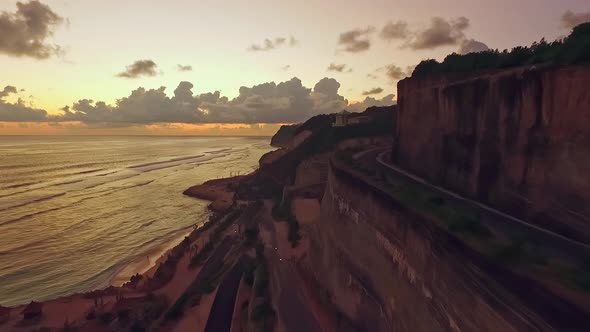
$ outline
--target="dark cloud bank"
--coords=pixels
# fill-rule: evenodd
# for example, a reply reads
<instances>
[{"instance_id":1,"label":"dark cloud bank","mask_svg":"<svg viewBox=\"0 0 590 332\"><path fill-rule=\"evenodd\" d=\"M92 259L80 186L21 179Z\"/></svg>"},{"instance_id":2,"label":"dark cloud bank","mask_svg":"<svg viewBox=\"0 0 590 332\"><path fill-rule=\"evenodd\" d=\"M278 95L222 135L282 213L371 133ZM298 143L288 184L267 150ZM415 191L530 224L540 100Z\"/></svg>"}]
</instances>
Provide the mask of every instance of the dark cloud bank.
<instances>
[{"instance_id":1,"label":"dark cloud bank","mask_svg":"<svg viewBox=\"0 0 590 332\"><path fill-rule=\"evenodd\" d=\"M17 122L26 122L47 121L48 117L47 112L43 110L33 108L25 104L20 98L14 103L9 103L4 100L9 95L18 93L16 87L8 85L0 93L0 121Z\"/></svg>"},{"instance_id":2,"label":"dark cloud bank","mask_svg":"<svg viewBox=\"0 0 590 332\"><path fill-rule=\"evenodd\" d=\"M15 103L6 102L5 97L18 91L12 86L7 86L0 94L0 121L11 121L34 122L47 121L52 122L79 121L91 124L102 124L114 126L161 123L288 123L302 122L313 115L337 112L343 109L354 111L364 111L367 107L393 105L394 94L378 99L367 97L363 102L350 104L343 96L339 95L340 83L332 78L323 78L312 89L304 86L297 77L290 80L278 83L270 82L248 87L240 87L238 97L231 99L220 95L220 91L198 94L194 94L192 83L183 81L179 84L169 97L166 93L166 88L151 89L139 88L135 90L128 96L120 99L113 105L89 99L83 99L63 108L60 115L48 115L46 111L32 108L20 100Z\"/></svg>"},{"instance_id":3,"label":"dark cloud bank","mask_svg":"<svg viewBox=\"0 0 590 332\"><path fill-rule=\"evenodd\" d=\"M369 37L376 29L372 26L368 26L367 28L350 30L340 34L338 44L342 46L345 52L356 53L367 51L370 48L371 44Z\"/></svg>"},{"instance_id":4,"label":"dark cloud bank","mask_svg":"<svg viewBox=\"0 0 590 332\"><path fill-rule=\"evenodd\" d=\"M575 13L571 11L568 10L562 15L561 20L562 26L567 29L572 29L578 25L583 23L590 22L590 11L586 12L579 13Z\"/></svg>"},{"instance_id":5,"label":"dark cloud bank","mask_svg":"<svg viewBox=\"0 0 590 332\"><path fill-rule=\"evenodd\" d=\"M467 37L465 31L470 27L470 22L468 18L464 17L460 17L453 19L446 19L439 17L433 17L427 27L420 29L411 29L407 22L401 20L396 22L390 21L382 27L378 35L382 39L388 41L402 41L402 48L409 48L413 50L430 50L442 47L449 47L453 46L458 47L458 53L480 52L489 49L484 43ZM350 30L340 34L338 42L345 52L356 53L367 51L371 46L371 37L376 30L371 26L366 28ZM578 20L577 15L571 15L574 17L569 20Z\"/></svg>"},{"instance_id":6,"label":"dark cloud bank","mask_svg":"<svg viewBox=\"0 0 590 332\"><path fill-rule=\"evenodd\" d=\"M4 11L0 12L0 52L9 56L22 57L30 57L38 59L45 59L61 53L61 47L49 43L48 40L53 34L56 28L63 23L64 19L60 16L51 10L49 6L36 1L30 1L25 3L21 2L16 3L16 12L13 13Z\"/></svg>"},{"instance_id":7,"label":"dark cloud bank","mask_svg":"<svg viewBox=\"0 0 590 332\"><path fill-rule=\"evenodd\" d=\"M423 29L412 32L405 35L405 41L404 46L414 50L430 50L442 47L458 47L458 53L464 54L474 52L480 52L490 49L487 45L482 42L467 37L465 32L470 26L470 20L465 17L460 17L453 19L446 19L439 17L433 17L430 22L429 26Z\"/></svg>"},{"instance_id":8,"label":"dark cloud bank","mask_svg":"<svg viewBox=\"0 0 590 332\"><path fill-rule=\"evenodd\" d=\"M362 94L366 96L370 95L379 94L383 92L384 90L382 88L378 87L376 88L374 88L367 91L364 91Z\"/></svg>"}]
</instances>

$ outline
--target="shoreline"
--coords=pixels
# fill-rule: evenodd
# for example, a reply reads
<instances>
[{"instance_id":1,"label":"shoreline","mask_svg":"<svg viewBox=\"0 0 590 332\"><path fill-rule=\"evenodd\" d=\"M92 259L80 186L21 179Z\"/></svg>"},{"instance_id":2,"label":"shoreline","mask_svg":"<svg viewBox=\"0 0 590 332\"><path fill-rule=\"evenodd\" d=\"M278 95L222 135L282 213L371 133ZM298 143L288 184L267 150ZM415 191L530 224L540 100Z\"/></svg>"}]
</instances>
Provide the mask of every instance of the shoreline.
<instances>
[{"instance_id":1,"label":"shoreline","mask_svg":"<svg viewBox=\"0 0 590 332\"><path fill-rule=\"evenodd\" d=\"M145 277L151 277L158 267L165 259L170 252L188 236L191 234L194 229L193 227L186 227L188 228L181 229L173 236L171 238L139 255L127 262L121 269L105 282L106 288L111 286L116 287L121 287L125 284L130 281L132 277L139 274ZM198 224L199 228L205 223L203 222ZM101 288L87 290L92 291Z\"/></svg>"},{"instance_id":2,"label":"shoreline","mask_svg":"<svg viewBox=\"0 0 590 332\"><path fill-rule=\"evenodd\" d=\"M165 262L168 255L171 252L187 237L188 237L208 222L204 220L199 223L184 228L179 230L169 239L122 264L120 268L112 272L112 274L97 284L85 290L73 292L74 293L43 300L30 300L33 302L40 302L45 304L56 303L69 299L84 297L91 293L108 293L115 289L126 289L126 285L132 281L132 277L139 275L144 278L151 278L156 272L161 263ZM246 174L216 179L207 180L201 184L192 186L185 190L184 195L197 199L210 202L206 208L211 213L224 213L234 201L232 185L233 186L255 173L254 171ZM13 309L26 307L27 302L8 306ZM197 195L194 191L200 192ZM148 261L146 256L150 257Z\"/></svg>"}]
</instances>

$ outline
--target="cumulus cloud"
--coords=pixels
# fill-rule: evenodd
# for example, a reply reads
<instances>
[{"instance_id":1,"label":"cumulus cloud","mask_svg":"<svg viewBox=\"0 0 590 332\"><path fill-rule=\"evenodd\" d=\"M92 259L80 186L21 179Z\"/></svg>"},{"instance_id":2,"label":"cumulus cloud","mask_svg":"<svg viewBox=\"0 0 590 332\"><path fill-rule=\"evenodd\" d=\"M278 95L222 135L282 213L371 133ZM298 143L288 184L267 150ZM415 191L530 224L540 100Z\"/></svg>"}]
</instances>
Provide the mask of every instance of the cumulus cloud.
<instances>
[{"instance_id":1,"label":"cumulus cloud","mask_svg":"<svg viewBox=\"0 0 590 332\"><path fill-rule=\"evenodd\" d=\"M374 26L369 26L363 30L359 28L341 33L339 37L338 44L344 47L344 51L352 53L356 53L365 51L370 48L371 44L369 37L375 30Z\"/></svg>"},{"instance_id":2,"label":"cumulus cloud","mask_svg":"<svg viewBox=\"0 0 590 332\"><path fill-rule=\"evenodd\" d=\"M387 77L393 80L401 79L405 77L406 73L400 67L393 64L392 64L385 67Z\"/></svg>"},{"instance_id":3,"label":"cumulus cloud","mask_svg":"<svg viewBox=\"0 0 590 332\"><path fill-rule=\"evenodd\" d=\"M273 50L280 47L287 46L292 47L297 46L298 42L292 35L288 38L284 37L279 37L272 39L268 38L264 40L262 44L253 44L247 49L250 51L268 51Z\"/></svg>"},{"instance_id":4,"label":"cumulus cloud","mask_svg":"<svg viewBox=\"0 0 590 332\"><path fill-rule=\"evenodd\" d=\"M191 65L184 65L178 64L177 67L178 71L182 72L186 72L194 70L193 69ZM155 68L154 69L155 71Z\"/></svg>"},{"instance_id":5,"label":"cumulus cloud","mask_svg":"<svg viewBox=\"0 0 590 332\"><path fill-rule=\"evenodd\" d=\"M440 17L433 17L428 28L415 33L407 40L407 46L415 50L433 49L438 47L447 46L453 46L458 45L466 38L464 32L470 25L469 19L465 17L460 17L456 19L447 20Z\"/></svg>"},{"instance_id":6,"label":"cumulus cloud","mask_svg":"<svg viewBox=\"0 0 590 332\"><path fill-rule=\"evenodd\" d=\"M324 114L338 112L344 109L348 105L348 101L342 96L338 92L341 86L341 85L336 79L325 77L316 83L310 96L313 100L314 108L313 114Z\"/></svg>"},{"instance_id":7,"label":"cumulus cloud","mask_svg":"<svg viewBox=\"0 0 590 332\"><path fill-rule=\"evenodd\" d=\"M16 103L9 103L3 99L11 94L17 94L17 90L16 87L8 85L0 92L0 121L15 122L26 122L43 121L47 119L47 112L43 110L33 108L25 104L23 100L19 98Z\"/></svg>"},{"instance_id":8,"label":"cumulus cloud","mask_svg":"<svg viewBox=\"0 0 590 332\"><path fill-rule=\"evenodd\" d=\"M583 23L590 22L590 12L575 13L569 10L562 15L561 20L562 26L567 29L572 29L578 25Z\"/></svg>"},{"instance_id":9,"label":"cumulus cloud","mask_svg":"<svg viewBox=\"0 0 590 332\"><path fill-rule=\"evenodd\" d=\"M369 107L378 106L390 106L395 104L394 98L395 96L394 94L390 94L380 99L378 99L368 96L361 102L351 104L346 108L350 111L355 112L361 112L365 110Z\"/></svg>"},{"instance_id":10,"label":"cumulus cloud","mask_svg":"<svg viewBox=\"0 0 590 332\"><path fill-rule=\"evenodd\" d=\"M402 39L406 39L410 35L410 31L409 31L407 22L403 21L392 22L390 21L383 27L380 33L380 37L385 40Z\"/></svg>"},{"instance_id":11,"label":"cumulus cloud","mask_svg":"<svg viewBox=\"0 0 590 332\"><path fill-rule=\"evenodd\" d=\"M347 71L347 65L345 64L338 64L332 63L328 66L327 71L344 72L350 72L353 70L350 68L349 67Z\"/></svg>"},{"instance_id":12,"label":"cumulus cloud","mask_svg":"<svg viewBox=\"0 0 590 332\"><path fill-rule=\"evenodd\" d=\"M0 91L0 99L1 99L13 93L17 93L17 91L16 87L9 85L7 87L6 85L2 91Z\"/></svg>"},{"instance_id":13,"label":"cumulus cloud","mask_svg":"<svg viewBox=\"0 0 590 332\"><path fill-rule=\"evenodd\" d=\"M22 57L30 57L38 59L45 59L61 53L61 47L49 43L48 40L53 34L56 28L63 22L63 18L57 14L47 5L35 0L26 3L20 2L16 2L17 10L13 13L5 11L0 12L0 52L9 56Z\"/></svg>"},{"instance_id":14,"label":"cumulus cloud","mask_svg":"<svg viewBox=\"0 0 590 332\"><path fill-rule=\"evenodd\" d=\"M362 95L368 96L369 95L379 94L383 92L385 90L381 89L383 88L378 87L362 92Z\"/></svg>"},{"instance_id":15,"label":"cumulus cloud","mask_svg":"<svg viewBox=\"0 0 590 332\"><path fill-rule=\"evenodd\" d=\"M459 46L459 54L477 53L486 51L490 49L485 43L472 39L466 39L462 41L461 42Z\"/></svg>"},{"instance_id":16,"label":"cumulus cloud","mask_svg":"<svg viewBox=\"0 0 590 332\"><path fill-rule=\"evenodd\" d=\"M157 65L154 61L150 60L137 60L132 64L126 67L126 70L116 75L117 77L134 79L143 76L153 76L157 75Z\"/></svg>"},{"instance_id":17,"label":"cumulus cloud","mask_svg":"<svg viewBox=\"0 0 590 332\"><path fill-rule=\"evenodd\" d=\"M404 69L394 64L390 64L383 67L378 68L375 72L385 72L386 77L392 81L394 81L402 79L406 77L411 76L411 74L414 68L414 66L409 66Z\"/></svg>"},{"instance_id":18,"label":"cumulus cloud","mask_svg":"<svg viewBox=\"0 0 590 332\"><path fill-rule=\"evenodd\" d=\"M274 82L270 82L248 87L243 86L239 90L239 95L235 98L227 102L221 103L207 103L200 106L208 115L207 121L214 122L255 123L262 123L299 122L304 118L308 118L314 111L314 104L310 95L311 89L305 87L299 79L295 77L290 80L277 84Z\"/></svg>"},{"instance_id":19,"label":"cumulus cloud","mask_svg":"<svg viewBox=\"0 0 590 332\"><path fill-rule=\"evenodd\" d=\"M127 97L121 99L114 105L109 105L103 102L96 102L86 99L78 101L68 111L64 110L63 120L78 121L89 123L132 124L147 124L173 122L184 123L277 123L302 121L315 114L317 110L311 89L304 87L299 79L295 78L281 83L268 82L250 87L243 86L239 90L239 95L235 98L230 100L226 97L221 96L219 91L195 95L192 90L194 86L189 82L181 82L175 90L173 97L167 97L165 88L151 89L138 88ZM335 92L322 84L319 88L323 93Z\"/></svg>"},{"instance_id":20,"label":"cumulus cloud","mask_svg":"<svg viewBox=\"0 0 590 332\"><path fill-rule=\"evenodd\" d=\"M470 20L465 17L459 17L455 19L446 19L439 17L432 17L430 24L427 28L414 30L410 29L406 21L388 22L381 30L380 37L385 40L399 40L403 41L402 48L407 47L416 50L434 49L439 47L452 46L458 46L458 52L464 54L474 52L480 52L490 49L485 43L474 39L467 38L465 32L470 26Z\"/></svg>"},{"instance_id":21,"label":"cumulus cloud","mask_svg":"<svg viewBox=\"0 0 590 332\"><path fill-rule=\"evenodd\" d=\"M363 111L359 108L378 105L393 104L393 98L386 97L380 100L369 97L362 102L349 105L348 100L339 94L341 84L333 78L324 78L315 84L313 89L305 87L297 77L280 83L268 82L249 87L243 86L239 89L239 95L232 99L222 96L219 91L195 94L193 83L181 81L169 97L165 87L147 89L140 87L132 91L130 95L122 98L111 104L90 99L81 99L69 106L62 108L62 114L49 116L44 110L37 110L27 106L21 101L14 104L6 103L2 98L15 92L16 88L9 86L0 91L0 121L43 121L57 123L67 121L78 121L91 126L120 127L169 123L244 123L248 124L263 123L292 123L304 121L314 115L337 112L346 108Z\"/></svg>"},{"instance_id":22,"label":"cumulus cloud","mask_svg":"<svg viewBox=\"0 0 590 332\"><path fill-rule=\"evenodd\" d=\"M291 66L290 65L286 65L281 68L283 71L287 71L291 69Z\"/></svg>"}]
</instances>

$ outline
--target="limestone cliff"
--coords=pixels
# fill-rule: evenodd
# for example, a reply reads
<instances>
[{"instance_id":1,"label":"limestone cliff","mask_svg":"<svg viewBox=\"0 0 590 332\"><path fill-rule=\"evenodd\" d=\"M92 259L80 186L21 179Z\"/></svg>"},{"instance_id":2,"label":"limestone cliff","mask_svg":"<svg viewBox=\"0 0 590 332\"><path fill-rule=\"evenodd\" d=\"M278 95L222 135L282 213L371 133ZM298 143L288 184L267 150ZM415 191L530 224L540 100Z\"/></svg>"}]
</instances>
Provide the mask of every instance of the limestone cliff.
<instances>
[{"instance_id":1,"label":"limestone cliff","mask_svg":"<svg viewBox=\"0 0 590 332\"><path fill-rule=\"evenodd\" d=\"M436 183L487 203L512 214L572 238L583 241L590 239L590 89L590 66L556 68L531 67L484 74L464 79L404 79L398 85L398 115L393 151L394 161L402 167Z\"/></svg>"},{"instance_id":2,"label":"limestone cliff","mask_svg":"<svg viewBox=\"0 0 590 332\"><path fill-rule=\"evenodd\" d=\"M381 124L394 122L393 107L383 118L363 126L331 127L328 117L320 117L301 125L312 133L302 144L293 149L286 149L270 162L264 163L258 173L277 183L275 193L283 199L276 205L278 212L291 199L296 221L300 221L305 254L294 260L302 274L332 311L338 322L338 331L577 331L590 324L590 301L587 295L588 269L554 243L527 234L528 230L498 222L467 205L461 198L456 201L409 180L404 176L387 173L381 161L391 147L391 138L382 131ZM471 80L450 82L417 81L410 94L417 108L442 102L421 121L417 114L398 114L398 131L393 140L399 163L410 170L481 200L498 204L497 197L506 199L497 188L506 188L498 174L484 196L477 190L490 174L490 163L516 152L499 135L519 136L519 131L525 131L522 158L529 158L527 176L534 174L547 162L544 158L547 146L551 144L543 118L528 119L529 106L514 106L526 103L527 80L541 79L546 71L542 69L490 75ZM513 107L520 110L513 126L505 119L494 119L491 106L486 105L495 93L486 91L513 91L515 95L510 108L502 104L499 114L509 113ZM321 206L321 211L300 211L298 203L312 200ZM520 81L523 96L505 84L517 84L501 75ZM450 143L429 145L438 135L446 136ZM456 115L446 97L453 100L462 108ZM528 187L520 195L532 201L531 191L535 186ZM425 96L411 94L421 89L437 91ZM460 151L461 143L472 148L469 153ZM406 132L408 124L417 131L413 136ZM505 165L501 163L494 168L501 175ZM501 84L487 82L496 79L509 80ZM447 97L454 93L466 93L461 97ZM467 172L463 163L466 159L471 163ZM444 117L457 118L458 125ZM448 127L450 135L441 135ZM306 213L318 218L305 218ZM400 159L409 155L409 162ZM477 168L476 176L469 173ZM478 181L468 182L473 177ZM535 211L529 206L526 211Z\"/></svg>"},{"instance_id":3,"label":"limestone cliff","mask_svg":"<svg viewBox=\"0 0 590 332\"><path fill-rule=\"evenodd\" d=\"M341 316L351 322L357 331L547 331L576 330L576 326L585 326L585 315L549 293L532 281L522 279L492 264L448 233L435 227L400 203L387 199L364 182L347 173L344 169L331 167L325 192L322 200L320 222L306 228L310 239L310 258L311 270L323 295L339 310Z\"/></svg>"}]
</instances>

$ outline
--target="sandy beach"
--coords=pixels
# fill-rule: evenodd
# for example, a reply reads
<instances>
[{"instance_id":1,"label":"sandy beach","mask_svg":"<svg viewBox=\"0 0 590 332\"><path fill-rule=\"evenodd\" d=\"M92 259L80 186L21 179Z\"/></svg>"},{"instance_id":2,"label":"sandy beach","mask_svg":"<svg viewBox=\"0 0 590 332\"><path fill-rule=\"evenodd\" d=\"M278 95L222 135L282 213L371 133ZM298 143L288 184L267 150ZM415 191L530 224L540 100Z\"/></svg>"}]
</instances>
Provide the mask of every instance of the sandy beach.
<instances>
[{"instance_id":1,"label":"sandy beach","mask_svg":"<svg viewBox=\"0 0 590 332\"><path fill-rule=\"evenodd\" d=\"M117 287L121 286L130 280L132 276L139 274L148 277L152 277L159 265L164 261L171 250L184 240L184 238L190 235L193 229L192 227L180 230L176 236L160 245L153 248L146 252L145 255L141 255L132 260L119 271L109 282L110 285Z\"/></svg>"},{"instance_id":2,"label":"sandy beach","mask_svg":"<svg viewBox=\"0 0 590 332\"><path fill-rule=\"evenodd\" d=\"M88 320L88 315L97 310L104 312L116 311L123 301L140 300L152 291L152 285L157 285L153 292L155 296L167 299L166 303L174 303L182 294L200 272L200 267L193 268L190 264L192 251L180 250L183 241L187 241L189 247L203 248L210 239L210 230L200 229L204 224L200 224L198 228L190 227L180 230L170 239L132 260L113 276L103 288L83 293L74 294L56 299L42 302L42 315L32 320L23 320L22 312L27 309L27 305L21 305L10 308L10 316L8 320L0 324L0 331L12 331L16 332L27 331L36 328L61 328L66 324L79 327L86 331L100 331L102 327L96 320ZM199 199L213 200L228 199L222 204L233 204L233 193L232 188L245 177L241 176L233 178L209 181L201 185L191 187L193 191L199 192ZM187 316L175 326L174 331L182 331L189 330L197 317L201 326L206 322L209 308L216 293L212 293L205 297L202 304L191 309L191 313L198 313L198 315ZM168 269L164 265L175 252L179 256L174 264L171 278L160 285L157 274L159 268ZM209 206L210 210L215 210L213 206ZM133 282L134 278L140 282Z\"/></svg>"}]
</instances>

